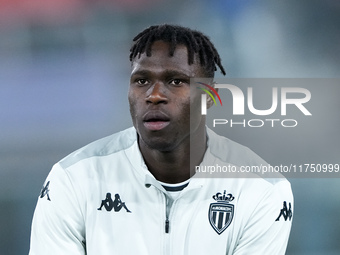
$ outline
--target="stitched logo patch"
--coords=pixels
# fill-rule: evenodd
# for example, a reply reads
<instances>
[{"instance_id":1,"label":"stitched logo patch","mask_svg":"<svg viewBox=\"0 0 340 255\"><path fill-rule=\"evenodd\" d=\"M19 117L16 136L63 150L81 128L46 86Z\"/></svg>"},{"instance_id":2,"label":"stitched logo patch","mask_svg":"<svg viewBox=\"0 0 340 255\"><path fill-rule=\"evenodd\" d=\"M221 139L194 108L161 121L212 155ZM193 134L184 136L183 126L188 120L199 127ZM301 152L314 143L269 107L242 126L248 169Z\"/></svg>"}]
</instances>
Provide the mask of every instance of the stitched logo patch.
<instances>
[{"instance_id":1,"label":"stitched logo patch","mask_svg":"<svg viewBox=\"0 0 340 255\"><path fill-rule=\"evenodd\" d=\"M289 208L287 207L287 203L285 200L283 203L283 209L280 210L280 213L276 220L277 221L279 221L282 215L283 218L285 222L286 221L287 221L288 218L290 222L293 214L291 208L291 204L289 201Z\"/></svg>"},{"instance_id":2,"label":"stitched logo patch","mask_svg":"<svg viewBox=\"0 0 340 255\"><path fill-rule=\"evenodd\" d=\"M40 193L40 198L42 198L46 196L47 196L47 200L50 201L51 201L50 197L49 196L49 190L50 192L49 187L50 181L48 181L45 186L44 185Z\"/></svg>"},{"instance_id":3,"label":"stitched logo patch","mask_svg":"<svg viewBox=\"0 0 340 255\"><path fill-rule=\"evenodd\" d=\"M234 205L229 203L234 200L234 196L230 193L226 195L226 191L224 191L223 195L219 192L215 194L212 198L218 202L214 203L211 203L209 207L209 211L208 215L209 221L214 230L220 235L222 233L228 228L231 223L233 219L234 213Z\"/></svg>"},{"instance_id":4,"label":"stitched logo patch","mask_svg":"<svg viewBox=\"0 0 340 255\"><path fill-rule=\"evenodd\" d=\"M131 212L127 207L124 202L121 201L120 196L119 194L115 194L115 199L113 200L111 196L111 193L107 193L106 196L107 197L103 200L102 201L100 207L96 210L101 210L103 206L109 213L113 208L115 212L119 212L123 207L126 211L126 212L131 213Z\"/></svg>"}]
</instances>

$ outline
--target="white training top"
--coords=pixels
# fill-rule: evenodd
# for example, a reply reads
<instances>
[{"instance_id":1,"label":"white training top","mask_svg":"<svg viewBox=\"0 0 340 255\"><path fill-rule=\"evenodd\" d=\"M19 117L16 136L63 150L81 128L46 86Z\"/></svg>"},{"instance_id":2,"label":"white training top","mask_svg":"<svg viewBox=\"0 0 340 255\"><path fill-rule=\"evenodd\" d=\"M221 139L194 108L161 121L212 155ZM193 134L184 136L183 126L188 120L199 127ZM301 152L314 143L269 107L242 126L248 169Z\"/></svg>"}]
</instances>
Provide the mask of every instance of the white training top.
<instances>
[{"instance_id":1,"label":"white training top","mask_svg":"<svg viewBox=\"0 0 340 255\"><path fill-rule=\"evenodd\" d=\"M170 196L164 188L149 172L144 162L138 147L136 131L133 127L97 141L74 152L56 164L48 176L39 197L32 224L30 255L76 255L85 254L90 255L135 254L158 255L162 254L185 255L209 254L220 255L232 254L237 255L245 254L276 255L285 253L292 222L293 200L290 183L283 178L203 178L198 173L193 176L187 186L174 196ZM217 134L208 129L208 148L201 165L231 165L239 167L246 165L265 165L266 163L249 149Z\"/></svg>"}]
</instances>

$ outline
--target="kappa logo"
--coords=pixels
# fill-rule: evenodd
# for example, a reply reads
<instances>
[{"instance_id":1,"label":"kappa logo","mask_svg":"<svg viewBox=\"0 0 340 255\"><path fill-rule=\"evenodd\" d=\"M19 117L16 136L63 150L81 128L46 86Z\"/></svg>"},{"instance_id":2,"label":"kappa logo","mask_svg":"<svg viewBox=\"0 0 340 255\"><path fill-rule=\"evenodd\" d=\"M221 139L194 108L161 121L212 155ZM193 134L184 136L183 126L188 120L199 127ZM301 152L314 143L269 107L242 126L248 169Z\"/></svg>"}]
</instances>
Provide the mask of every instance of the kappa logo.
<instances>
[{"instance_id":1,"label":"kappa logo","mask_svg":"<svg viewBox=\"0 0 340 255\"><path fill-rule=\"evenodd\" d=\"M103 206L109 213L113 208L115 212L119 212L123 207L128 213L132 213L131 212L127 207L124 202L121 201L120 196L119 194L115 194L115 199L113 200L111 196L111 193L107 193L106 196L107 197L103 200L102 201L100 207L96 210L101 210Z\"/></svg>"},{"instance_id":2,"label":"kappa logo","mask_svg":"<svg viewBox=\"0 0 340 255\"><path fill-rule=\"evenodd\" d=\"M288 218L290 222L292 217L291 203L289 201L289 208L287 208L287 203L285 200L283 203L283 209L280 210L280 214L279 215L275 221L279 221L281 217L281 215L286 222Z\"/></svg>"},{"instance_id":3,"label":"kappa logo","mask_svg":"<svg viewBox=\"0 0 340 255\"><path fill-rule=\"evenodd\" d=\"M208 215L209 221L214 230L220 235L222 233L228 228L231 223L233 219L234 213L234 205L229 203L234 200L234 196L230 193L226 195L226 191L224 191L223 195L219 192L215 194L215 195L211 197L218 202L214 203L210 203L209 211Z\"/></svg>"},{"instance_id":4,"label":"kappa logo","mask_svg":"<svg viewBox=\"0 0 340 255\"><path fill-rule=\"evenodd\" d=\"M47 196L47 200L50 201L51 201L50 197L49 196L49 187L50 181L48 181L45 186L44 185L40 193L40 198L44 198L42 197Z\"/></svg>"}]
</instances>

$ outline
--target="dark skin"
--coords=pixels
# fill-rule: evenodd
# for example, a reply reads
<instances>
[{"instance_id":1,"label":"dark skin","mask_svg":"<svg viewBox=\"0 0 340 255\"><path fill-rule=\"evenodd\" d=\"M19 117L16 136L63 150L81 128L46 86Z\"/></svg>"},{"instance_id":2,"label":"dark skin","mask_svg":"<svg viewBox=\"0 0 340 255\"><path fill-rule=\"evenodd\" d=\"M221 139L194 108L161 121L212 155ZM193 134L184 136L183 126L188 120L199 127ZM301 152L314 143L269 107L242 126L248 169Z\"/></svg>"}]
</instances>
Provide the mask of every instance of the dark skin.
<instances>
[{"instance_id":1,"label":"dark skin","mask_svg":"<svg viewBox=\"0 0 340 255\"><path fill-rule=\"evenodd\" d=\"M128 98L129 98L130 108L133 123L137 131L139 147L147 167L157 180L168 183L178 183L187 180L193 175L194 171L190 166L200 165L207 147L206 142L205 116L201 115L201 91L194 86L190 86L190 78L206 76L196 57L193 64L188 64L187 48L183 45L178 45L173 56L169 56L169 44L162 41L156 41L152 46L151 56L147 57L145 53L132 61L132 68ZM208 108L212 103L208 102Z\"/></svg>"}]
</instances>

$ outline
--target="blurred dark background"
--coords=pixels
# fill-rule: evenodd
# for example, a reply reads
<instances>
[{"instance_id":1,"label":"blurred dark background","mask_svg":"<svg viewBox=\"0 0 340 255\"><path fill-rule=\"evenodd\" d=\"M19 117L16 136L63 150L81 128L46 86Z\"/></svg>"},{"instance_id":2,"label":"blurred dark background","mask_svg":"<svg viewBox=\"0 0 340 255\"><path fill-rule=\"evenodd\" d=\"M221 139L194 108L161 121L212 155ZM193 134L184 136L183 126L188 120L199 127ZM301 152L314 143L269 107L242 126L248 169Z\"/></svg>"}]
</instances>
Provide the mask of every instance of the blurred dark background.
<instances>
[{"instance_id":1,"label":"blurred dark background","mask_svg":"<svg viewBox=\"0 0 340 255\"><path fill-rule=\"evenodd\" d=\"M29 249L30 227L37 198L43 183L53 164L71 152L92 141L125 128L131 125L126 97L129 81L130 64L128 60L130 44L134 36L147 26L162 23L174 23L198 29L210 36L222 58L228 77L249 78L330 78L339 77L340 57L340 2L336 0L284 1L254 0L173 0L99 0L44 0L0 0L0 213L0 255L27 254ZM302 255L327 255L340 254L340 195L340 179L304 179L291 179L295 200L295 216L287 254ZM320 87L318 91L329 104L324 114L332 117L318 126L305 127L304 139L299 138L300 133L276 134L276 146L266 146L270 143L263 132L257 136L229 132L229 137L250 147L270 162L280 162L280 157L298 156L301 151L306 159L324 159L324 163L340 161L339 134L338 89L330 90ZM286 141L285 134L301 146L293 147Z\"/></svg>"}]
</instances>

